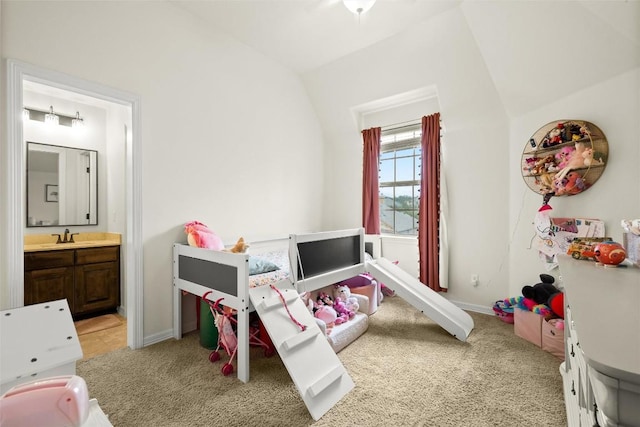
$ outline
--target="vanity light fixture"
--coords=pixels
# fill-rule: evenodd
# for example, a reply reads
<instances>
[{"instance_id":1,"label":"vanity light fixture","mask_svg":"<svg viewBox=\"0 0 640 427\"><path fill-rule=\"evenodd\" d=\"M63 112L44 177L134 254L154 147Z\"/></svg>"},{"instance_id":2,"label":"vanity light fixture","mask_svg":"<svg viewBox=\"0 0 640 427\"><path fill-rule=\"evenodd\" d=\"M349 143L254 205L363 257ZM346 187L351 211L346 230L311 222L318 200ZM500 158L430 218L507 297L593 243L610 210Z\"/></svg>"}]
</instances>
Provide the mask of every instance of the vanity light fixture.
<instances>
[{"instance_id":1,"label":"vanity light fixture","mask_svg":"<svg viewBox=\"0 0 640 427\"><path fill-rule=\"evenodd\" d=\"M76 112L76 114L75 118L72 119L72 128L77 129L79 130L84 128L84 120L79 116L79 112Z\"/></svg>"},{"instance_id":2,"label":"vanity light fixture","mask_svg":"<svg viewBox=\"0 0 640 427\"><path fill-rule=\"evenodd\" d=\"M59 123L59 117L55 114L52 106L50 106L50 108L49 113L45 114L44 122L48 125L58 125Z\"/></svg>"},{"instance_id":3,"label":"vanity light fixture","mask_svg":"<svg viewBox=\"0 0 640 427\"><path fill-rule=\"evenodd\" d=\"M30 120L42 122L46 124L66 126L76 129L80 129L84 128L84 120L77 111L74 115L67 115L58 113L54 113L53 107L50 106L49 110L45 111L28 107L23 107L23 118L25 121Z\"/></svg>"}]
</instances>

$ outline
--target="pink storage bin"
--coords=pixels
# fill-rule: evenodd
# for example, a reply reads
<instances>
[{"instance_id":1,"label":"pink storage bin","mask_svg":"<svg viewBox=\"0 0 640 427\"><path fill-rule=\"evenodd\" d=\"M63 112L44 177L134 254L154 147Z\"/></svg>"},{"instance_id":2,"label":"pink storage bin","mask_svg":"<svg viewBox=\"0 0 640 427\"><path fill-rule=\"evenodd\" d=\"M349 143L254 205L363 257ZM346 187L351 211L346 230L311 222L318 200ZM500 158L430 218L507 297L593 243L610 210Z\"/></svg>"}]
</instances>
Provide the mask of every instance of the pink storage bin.
<instances>
[{"instance_id":1,"label":"pink storage bin","mask_svg":"<svg viewBox=\"0 0 640 427\"><path fill-rule=\"evenodd\" d=\"M543 317L535 313L516 307L514 310L514 331L516 335L542 348L542 329Z\"/></svg>"},{"instance_id":2,"label":"pink storage bin","mask_svg":"<svg viewBox=\"0 0 640 427\"><path fill-rule=\"evenodd\" d=\"M565 360L564 343L564 330L557 327L560 319L545 320L542 323L542 349L552 354L562 360Z\"/></svg>"}]
</instances>

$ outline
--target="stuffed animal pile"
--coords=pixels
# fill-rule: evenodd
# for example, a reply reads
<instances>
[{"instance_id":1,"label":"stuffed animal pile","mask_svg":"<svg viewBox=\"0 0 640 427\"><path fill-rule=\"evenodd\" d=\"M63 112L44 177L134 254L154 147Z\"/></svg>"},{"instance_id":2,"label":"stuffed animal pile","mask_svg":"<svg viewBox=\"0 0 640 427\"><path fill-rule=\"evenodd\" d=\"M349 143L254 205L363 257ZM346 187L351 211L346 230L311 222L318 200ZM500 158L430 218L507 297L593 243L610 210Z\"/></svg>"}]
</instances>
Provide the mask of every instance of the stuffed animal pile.
<instances>
[{"instance_id":1,"label":"stuffed animal pile","mask_svg":"<svg viewBox=\"0 0 640 427\"><path fill-rule=\"evenodd\" d=\"M505 306L518 306L522 308L544 316L555 316L564 319L564 293L557 288L553 284L555 280L553 276L546 274L540 274L541 282L534 285L527 285L522 288L522 292L523 296L504 299Z\"/></svg>"}]
</instances>

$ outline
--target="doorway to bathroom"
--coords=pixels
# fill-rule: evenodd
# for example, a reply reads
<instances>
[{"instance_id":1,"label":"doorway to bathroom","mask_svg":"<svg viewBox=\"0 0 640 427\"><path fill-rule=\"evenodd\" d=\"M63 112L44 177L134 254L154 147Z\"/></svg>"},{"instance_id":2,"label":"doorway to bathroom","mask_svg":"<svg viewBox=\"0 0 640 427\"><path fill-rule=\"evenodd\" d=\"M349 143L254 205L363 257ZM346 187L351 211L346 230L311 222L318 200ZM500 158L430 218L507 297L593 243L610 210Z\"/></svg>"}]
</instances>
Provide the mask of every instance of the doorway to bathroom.
<instances>
[{"instance_id":1,"label":"doorway to bathroom","mask_svg":"<svg viewBox=\"0 0 640 427\"><path fill-rule=\"evenodd\" d=\"M107 232L121 235L121 296L117 314L126 317L126 343L133 349L143 347L141 196L139 116L139 98L135 95L71 76L12 60L7 60L7 92L9 99L7 115L7 142L4 173L7 185L5 219L2 223L5 238L2 244L7 256L4 260L9 306L22 307L25 301L24 286L24 246L25 235L46 232L58 233L62 224L53 224L51 228L30 227L27 212L27 134L31 138L46 139L60 129L39 127L27 129L24 120L28 120L24 110L49 112L55 102L67 109L75 109L75 119L83 118L86 133L92 121L103 142L101 160L99 164L98 191L103 193L98 200L98 223L74 227L76 232ZM87 113L84 117L79 113L82 108Z\"/></svg>"}]
</instances>

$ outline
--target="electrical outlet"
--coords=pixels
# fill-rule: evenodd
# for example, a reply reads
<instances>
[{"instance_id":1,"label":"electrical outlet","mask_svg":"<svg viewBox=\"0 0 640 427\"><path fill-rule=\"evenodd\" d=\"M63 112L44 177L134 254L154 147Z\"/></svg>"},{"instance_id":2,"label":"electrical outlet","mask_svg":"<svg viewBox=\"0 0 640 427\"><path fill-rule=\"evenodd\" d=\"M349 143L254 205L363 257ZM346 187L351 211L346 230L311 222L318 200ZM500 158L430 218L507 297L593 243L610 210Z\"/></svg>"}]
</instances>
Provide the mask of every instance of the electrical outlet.
<instances>
[{"instance_id":1,"label":"electrical outlet","mask_svg":"<svg viewBox=\"0 0 640 427\"><path fill-rule=\"evenodd\" d=\"M477 286L478 284L479 279L478 274L473 274L471 275L471 279L470 281L473 286Z\"/></svg>"}]
</instances>

